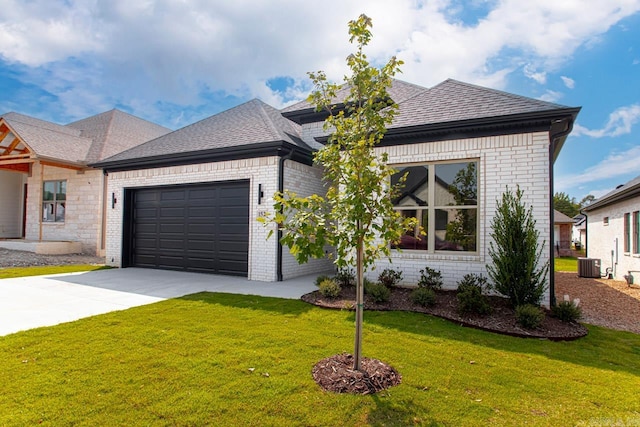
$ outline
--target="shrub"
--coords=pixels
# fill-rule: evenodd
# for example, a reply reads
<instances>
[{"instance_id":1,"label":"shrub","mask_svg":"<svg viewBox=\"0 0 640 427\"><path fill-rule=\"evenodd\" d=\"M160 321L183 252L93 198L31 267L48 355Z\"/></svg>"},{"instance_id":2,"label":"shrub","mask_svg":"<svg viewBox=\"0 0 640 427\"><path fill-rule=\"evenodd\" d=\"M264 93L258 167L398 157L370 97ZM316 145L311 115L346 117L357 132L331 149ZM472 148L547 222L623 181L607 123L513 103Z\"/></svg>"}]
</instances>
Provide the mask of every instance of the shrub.
<instances>
[{"instance_id":1,"label":"shrub","mask_svg":"<svg viewBox=\"0 0 640 427\"><path fill-rule=\"evenodd\" d=\"M319 287L320 283L328 279L330 279L332 278L326 275L320 275L316 277L315 282L314 281L315 286Z\"/></svg>"},{"instance_id":2,"label":"shrub","mask_svg":"<svg viewBox=\"0 0 640 427\"><path fill-rule=\"evenodd\" d=\"M369 286L367 293L373 301L377 303L387 302L391 295L391 289L384 285L380 283L374 283Z\"/></svg>"},{"instance_id":3,"label":"shrub","mask_svg":"<svg viewBox=\"0 0 640 427\"><path fill-rule=\"evenodd\" d=\"M391 269L384 269L378 277L378 282L387 287L390 288L394 286L402 280L402 272L397 270Z\"/></svg>"},{"instance_id":4,"label":"shrub","mask_svg":"<svg viewBox=\"0 0 640 427\"><path fill-rule=\"evenodd\" d=\"M426 287L420 287L411 292L411 299L413 303L425 307L434 306L436 302L436 295L434 290L430 288Z\"/></svg>"},{"instance_id":5,"label":"shrub","mask_svg":"<svg viewBox=\"0 0 640 427\"><path fill-rule=\"evenodd\" d=\"M349 269L342 269L337 272L334 279L339 285L344 287L349 286L355 286L355 274Z\"/></svg>"},{"instance_id":6,"label":"shrub","mask_svg":"<svg viewBox=\"0 0 640 427\"><path fill-rule=\"evenodd\" d=\"M442 278L441 272L437 270L426 267L424 269L420 270L421 276L417 285L422 288L428 288L434 290L441 289L443 283Z\"/></svg>"},{"instance_id":7,"label":"shrub","mask_svg":"<svg viewBox=\"0 0 640 427\"><path fill-rule=\"evenodd\" d=\"M365 277L364 279L363 277L363 290L365 294L369 294L370 290L371 287L375 285L375 283Z\"/></svg>"},{"instance_id":8,"label":"shrub","mask_svg":"<svg viewBox=\"0 0 640 427\"><path fill-rule=\"evenodd\" d=\"M473 313L482 315L489 314L491 310L488 299L483 293L483 291L487 284L487 279L480 275L470 274L466 274L458 284L458 291L457 295L458 305L458 310L461 314L468 313Z\"/></svg>"},{"instance_id":9,"label":"shrub","mask_svg":"<svg viewBox=\"0 0 640 427\"><path fill-rule=\"evenodd\" d=\"M544 319L545 315L543 311L540 307L530 304L525 304L516 307L515 311L517 323L523 327L529 329L534 329L541 325Z\"/></svg>"},{"instance_id":10,"label":"shrub","mask_svg":"<svg viewBox=\"0 0 640 427\"><path fill-rule=\"evenodd\" d=\"M544 245L538 249L538 241L539 235L531 206L527 209L522 201L523 192L518 188L514 195L508 188L502 196L502 200L497 203L496 214L491 223L492 232L489 253L493 263L487 266L487 271L496 291L508 297L514 307L526 304L539 305L546 288L546 278L549 267L549 261L538 268Z\"/></svg>"},{"instance_id":11,"label":"shrub","mask_svg":"<svg viewBox=\"0 0 640 427\"><path fill-rule=\"evenodd\" d=\"M575 322L579 320L582 315L581 308L576 304L572 301L563 301L558 304L552 308L552 315L557 318L564 322Z\"/></svg>"},{"instance_id":12,"label":"shrub","mask_svg":"<svg viewBox=\"0 0 640 427\"><path fill-rule=\"evenodd\" d=\"M324 297L329 298L337 298L340 294L341 288L339 284L334 280L330 279L326 279L319 283L319 291Z\"/></svg>"}]
</instances>

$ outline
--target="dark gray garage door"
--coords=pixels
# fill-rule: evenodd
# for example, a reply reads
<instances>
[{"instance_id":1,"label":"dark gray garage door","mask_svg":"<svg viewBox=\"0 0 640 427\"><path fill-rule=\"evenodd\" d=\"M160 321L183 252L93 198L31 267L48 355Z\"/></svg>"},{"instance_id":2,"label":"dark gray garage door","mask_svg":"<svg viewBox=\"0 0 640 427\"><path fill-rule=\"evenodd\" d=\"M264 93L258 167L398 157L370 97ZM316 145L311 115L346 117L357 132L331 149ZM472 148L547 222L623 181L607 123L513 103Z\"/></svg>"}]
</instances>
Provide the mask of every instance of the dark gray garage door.
<instances>
[{"instance_id":1,"label":"dark gray garage door","mask_svg":"<svg viewBox=\"0 0 640 427\"><path fill-rule=\"evenodd\" d=\"M249 181L134 189L128 199L131 203L130 258L132 266L176 270L247 276L248 268L249 222Z\"/></svg>"}]
</instances>

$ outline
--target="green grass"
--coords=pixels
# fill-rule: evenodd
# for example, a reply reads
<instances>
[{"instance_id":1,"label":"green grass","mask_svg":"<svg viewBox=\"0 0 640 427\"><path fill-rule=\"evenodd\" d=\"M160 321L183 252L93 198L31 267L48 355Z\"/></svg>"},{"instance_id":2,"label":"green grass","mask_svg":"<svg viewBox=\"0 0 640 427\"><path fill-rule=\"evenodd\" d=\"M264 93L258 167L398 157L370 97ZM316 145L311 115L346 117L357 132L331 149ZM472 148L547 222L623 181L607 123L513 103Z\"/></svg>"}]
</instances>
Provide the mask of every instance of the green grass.
<instances>
[{"instance_id":1,"label":"green grass","mask_svg":"<svg viewBox=\"0 0 640 427\"><path fill-rule=\"evenodd\" d=\"M554 259L555 265L555 271L564 272L577 272L577 257L557 257Z\"/></svg>"},{"instance_id":2,"label":"green grass","mask_svg":"<svg viewBox=\"0 0 640 427\"><path fill-rule=\"evenodd\" d=\"M0 279L13 278L31 276L54 274L89 271L110 268L103 265L89 265L91 264L83 265L79 264L77 265L42 266L24 267L20 267L0 268Z\"/></svg>"},{"instance_id":3,"label":"green grass","mask_svg":"<svg viewBox=\"0 0 640 427\"><path fill-rule=\"evenodd\" d=\"M236 295L203 293L63 324L0 337L0 426L37 425L180 425L304 426L423 425L474 426L483 425L621 425L640 424L638 393L640 389L640 335L590 326L588 337L572 342L521 339L465 328L437 318L414 313L394 312L365 312L363 355L380 359L394 366L403 376L402 384L373 396L338 395L321 391L311 377L311 369L317 361L333 354L352 351L354 320L352 312L324 310L299 301Z\"/></svg>"}]
</instances>

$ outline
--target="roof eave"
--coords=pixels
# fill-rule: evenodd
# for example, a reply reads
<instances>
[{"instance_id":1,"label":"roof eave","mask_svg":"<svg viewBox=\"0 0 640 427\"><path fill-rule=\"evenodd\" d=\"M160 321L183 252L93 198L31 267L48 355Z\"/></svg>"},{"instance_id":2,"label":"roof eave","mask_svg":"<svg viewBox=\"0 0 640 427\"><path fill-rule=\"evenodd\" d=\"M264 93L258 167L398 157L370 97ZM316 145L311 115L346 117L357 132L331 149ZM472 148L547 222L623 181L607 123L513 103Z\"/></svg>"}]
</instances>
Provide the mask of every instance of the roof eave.
<instances>
[{"instance_id":1,"label":"roof eave","mask_svg":"<svg viewBox=\"0 0 640 427\"><path fill-rule=\"evenodd\" d=\"M612 195L604 199L598 200L581 209L583 211L589 212L622 201L630 199L635 197L640 196L640 183L630 187Z\"/></svg>"},{"instance_id":2,"label":"roof eave","mask_svg":"<svg viewBox=\"0 0 640 427\"><path fill-rule=\"evenodd\" d=\"M180 153L174 153L167 155L109 161L102 161L90 164L89 166L103 169L106 172L110 172L175 166L193 164L273 156L282 156L285 148L288 152L293 150L295 160L303 163L312 164L312 151L284 141L272 141L262 143L243 146L225 147L221 148Z\"/></svg>"}]
</instances>

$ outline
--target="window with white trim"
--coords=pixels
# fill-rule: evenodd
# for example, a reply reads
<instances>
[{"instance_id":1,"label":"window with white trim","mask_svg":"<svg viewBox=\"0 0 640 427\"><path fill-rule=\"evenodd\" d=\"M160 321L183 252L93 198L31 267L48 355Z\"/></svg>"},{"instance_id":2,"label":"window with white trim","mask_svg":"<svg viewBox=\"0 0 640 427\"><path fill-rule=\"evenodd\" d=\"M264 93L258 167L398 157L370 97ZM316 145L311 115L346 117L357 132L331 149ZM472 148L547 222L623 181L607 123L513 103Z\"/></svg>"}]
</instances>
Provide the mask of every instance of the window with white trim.
<instances>
[{"instance_id":1,"label":"window with white trim","mask_svg":"<svg viewBox=\"0 0 640 427\"><path fill-rule=\"evenodd\" d=\"M634 254L640 254L640 211L634 211L633 214L633 234L632 239L633 245L632 249Z\"/></svg>"},{"instance_id":2,"label":"window with white trim","mask_svg":"<svg viewBox=\"0 0 640 427\"><path fill-rule=\"evenodd\" d=\"M441 251L476 252L478 245L478 161L434 162L415 165L407 165L397 166L398 172L392 176L392 184L396 184L404 178L404 185L393 200L395 209L401 212L403 216L417 218L425 234L421 234L419 227L406 233L399 242L391 247L407 250L420 250L430 252Z\"/></svg>"},{"instance_id":3,"label":"window with white trim","mask_svg":"<svg viewBox=\"0 0 640 427\"><path fill-rule=\"evenodd\" d=\"M631 249L630 250L631 236L631 217L630 213L625 213L624 216L624 237L623 241L624 251L625 253L629 253Z\"/></svg>"},{"instance_id":4,"label":"window with white trim","mask_svg":"<svg viewBox=\"0 0 640 427\"><path fill-rule=\"evenodd\" d=\"M66 181L45 181L43 184L43 222L64 222L65 218L66 204Z\"/></svg>"}]
</instances>

